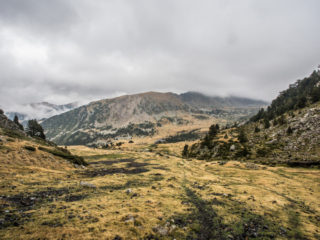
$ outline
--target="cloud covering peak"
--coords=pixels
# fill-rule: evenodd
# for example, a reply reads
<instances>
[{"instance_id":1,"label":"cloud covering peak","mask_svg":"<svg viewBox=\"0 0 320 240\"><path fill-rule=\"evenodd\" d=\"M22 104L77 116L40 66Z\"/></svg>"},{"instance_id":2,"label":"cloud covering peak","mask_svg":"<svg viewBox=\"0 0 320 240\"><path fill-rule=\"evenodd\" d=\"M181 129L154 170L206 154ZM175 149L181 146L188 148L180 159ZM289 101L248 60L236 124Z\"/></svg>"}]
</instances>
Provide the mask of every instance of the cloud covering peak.
<instances>
[{"instance_id":1,"label":"cloud covering peak","mask_svg":"<svg viewBox=\"0 0 320 240\"><path fill-rule=\"evenodd\" d=\"M259 1L251 0L202 0L198 1L184 0L141 0L135 1L125 0L95 1L75 0L40 1L2 0L0 11L0 106L7 109L23 103L46 101L58 104L76 101L80 102L115 96L125 93L134 93L152 90L157 91L173 91L177 92L198 91L211 95L236 95L270 100L295 80L307 76L320 62L320 32L317 31L320 20L319 10L320 4L319 0L263 0Z\"/></svg>"}]
</instances>

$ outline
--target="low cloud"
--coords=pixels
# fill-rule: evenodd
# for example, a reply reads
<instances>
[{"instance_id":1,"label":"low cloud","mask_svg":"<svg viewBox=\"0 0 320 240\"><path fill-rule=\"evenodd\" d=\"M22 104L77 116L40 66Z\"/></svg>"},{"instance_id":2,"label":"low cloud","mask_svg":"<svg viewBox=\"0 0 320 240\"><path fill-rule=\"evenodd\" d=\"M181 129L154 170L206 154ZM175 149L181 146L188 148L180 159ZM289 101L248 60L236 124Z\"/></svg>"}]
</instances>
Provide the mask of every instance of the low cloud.
<instances>
[{"instance_id":1,"label":"low cloud","mask_svg":"<svg viewBox=\"0 0 320 240\"><path fill-rule=\"evenodd\" d=\"M235 95L270 100L294 81L311 73L320 62L320 32L317 31L320 20L318 11L320 4L319 0L278 0L244 0L240 1L212 0L191 1L187 0L164 1L146 0L131 1L127 0L96 1L74 0L54 1L46 0L40 1L2 0L0 11L0 106L11 111L26 103L45 101L60 104L77 101L84 103L102 98L147 91L198 91L211 95Z\"/></svg>"}]
</instances>

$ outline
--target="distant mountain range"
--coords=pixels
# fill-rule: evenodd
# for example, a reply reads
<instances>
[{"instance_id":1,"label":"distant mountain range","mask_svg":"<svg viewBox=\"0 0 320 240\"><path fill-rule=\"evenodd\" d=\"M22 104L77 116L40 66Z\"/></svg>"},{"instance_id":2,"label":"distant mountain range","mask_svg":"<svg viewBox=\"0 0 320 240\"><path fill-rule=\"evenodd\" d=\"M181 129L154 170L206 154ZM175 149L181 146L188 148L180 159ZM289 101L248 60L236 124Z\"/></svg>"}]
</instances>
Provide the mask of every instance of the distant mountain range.
<instances>
[{"instance_id":1,"label":"distant mountain range","mask_svg":"<svg viewBox=\"0 0 320 240\"><path fill-rule=\"evenodd\" d=\"M112 138L120 136L131 136L133 135L142 136L154 133L156 124L163 118L169 118L181 121L183 115L191 115L197 113L207 114L214 109L227 107L244 108L266 106L268 103L263 101L244 98L228 97L224 98L218 97L211 97L198 93L190 92L182 94L151 92L138 94L121 96L116 98L100 100L77 108L67 112L48 118L42 122L47 137L59 144L71 145L76 144L87 144L101 139Z\"/></svg>"},{"instance_id":2,"label":"distant mountain range","mask_svg":"<svg viewBox=\"0 0 320 240\"><path fill-rule=\"evenodd\" d=\"M12 120L13 120L14 116L17 115L20 121L24 124L25 124L27 120L34 119L40 120L54 116L73 109L79 106L80 105L76 102L62 105L58 105L46 102L42 102L38 103L32 103L24 105L23 107L16 111L10 111L5 113L8 118Z\"/></svg>"}]
</instances>

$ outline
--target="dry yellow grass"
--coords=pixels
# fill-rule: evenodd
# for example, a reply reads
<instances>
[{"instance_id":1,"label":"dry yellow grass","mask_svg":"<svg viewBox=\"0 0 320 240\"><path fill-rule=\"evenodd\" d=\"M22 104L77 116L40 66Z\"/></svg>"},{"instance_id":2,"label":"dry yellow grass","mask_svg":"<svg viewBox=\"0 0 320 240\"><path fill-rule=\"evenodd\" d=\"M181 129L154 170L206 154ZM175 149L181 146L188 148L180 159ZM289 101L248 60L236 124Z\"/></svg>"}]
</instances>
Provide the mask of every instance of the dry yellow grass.
<instances>
[{"instance_id":1,"label":"dry yellow grass","mask_svg":"<svg viewBox=\"0 0 320 240\"><path fill-rule=\"evenodd\" d=\"M183 159L179 157L184 143L172 144L162 144L149 148L155 139L134 139L135 143L123 145L120 150L111 150L93 149L82 146L67 147L71 152L84 157L91 164L85 168L77 168L64 160L40 151L30 152L22 147L31 143L20 140L5 143L6 149L0 150L0 204L1 218L0 239L114 239L116 235L124 239L142 239L147 236L157 235L165 239L185 239L188 233L196 233L202 227L197 225L202 220L196 221L190 214L202 218L203 210L197 203L204 204L205 209L210 209L216 213L215 218L232 227L229 235L236 234L243 222L262 221L267 228L262 231L275 231L276 238L281 239L291 238L312 239L319 237L320 195L320 169L253 166L234 161L221 165L217 162L209 162L192 159ZM166 222L170 222L171 226L166 234L162 235L154 229L160 226L166 226ZM171 223L178 216L184 216L188 224ZM80 181L94 184L96 188L84 187L80 185ZM21 205L21 199L34 203L27 207ZM7 215L13 218L9 221L5 220ZM25 196L17 199L12 196ZM259 234L256 238L264 238ZM45 192L43 196L38 192Z\"/></svg>"}]
</instances>

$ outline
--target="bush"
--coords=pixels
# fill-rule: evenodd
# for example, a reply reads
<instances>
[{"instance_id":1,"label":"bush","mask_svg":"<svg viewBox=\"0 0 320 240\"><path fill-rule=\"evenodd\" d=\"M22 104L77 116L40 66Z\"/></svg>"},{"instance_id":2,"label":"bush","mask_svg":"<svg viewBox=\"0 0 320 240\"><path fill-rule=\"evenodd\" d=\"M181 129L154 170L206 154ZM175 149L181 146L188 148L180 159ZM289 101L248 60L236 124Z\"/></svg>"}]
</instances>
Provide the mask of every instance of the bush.
<instances>
[{"instance_id":1,"label":"bush","mask_svg":"<svg viewBox=\"0 0 320 240\"><path fill-rule=\"evenodd\" d=\"M281 126L282 125L286 124L286 120L284 115L281 115L278 120L278 122Z\"/></svg>"},{"instance_id":2,"label":"bush","mask_svg":"<svg viewBox=\"0 0 320 240\"><path fill-rule=\"evenodd\" d=\"M268 129L270 127L270 123L268 119L264 119L264 125L265 129Z\"/></svg>"},{"instance_id":3,"label":"bush","mask_svg":"<svg viewBox=\"0 0 320 240\"><path fill-rule=\"evenodd\" d=\"M182 157L187 158L188 156L188 150L189 146L186 144L184 147L183 151L182 152Z\"/></svg>"},{"instance_id":4,"label":"bush","mask_svg":"<svg viewBox=\"0 0 320 240\"><path fill-rule=\"evenodd\" d=\"M248 141L247 137L243 129L240 129L240 130L239 134L238 139L240 143L244 143Z\"/></svg>"},{"instance_id":5,"label":"bush","mask_svg":"<svg viewBox=\"0 0 320 240\"><path fill-rule=\"evenodd\" d=\"M256 133L260 132L260 128L257 126L256 125L254 132Z\"/></svg>"},{"instance_id":6,"label":"bush","mask_svg":"<svg viewBox=\"0 0 320 240\"><path fill-rule=\"evenodd\" d=\"M62 148L57 148L53 149L42 147L38 147L39 150L47 152L59 157L66 159L71 162L75 164L82 165L88 165L83 158L79 156L73 155L67 150Z\"/></svg>"},{"instance_id":7,"label":"bush","mask_svg":"<svg viewBox=\"0 0 320 240\"><path fill-rule=\"evenodd\" d=\"M248 147L245 146L245 147L236 152L235 157L237 158L246 157L251 154L250 149L249 151Z\"/></svg>"},{"instance_id":8,"label":"bush","mask_svg":"<svg viewBox=\"0 0 320 240\"><path fill-rule=\"evenodd\" d=\"M36 151L36 148L35 147L26 145L27 146L24 146L25 149L31 151Z\"/></svg>"},{"instance_id":9,"label":"bush","mask_svg":"<svg viewBox=\"0 0 320 240\"><path fill-rule=\"evenodd\" d=\"M292 128L289 126L286 132L287 132L288 135L291 135L293 132Z\"/></svg>"},{"instance_id":10,"label":"bush","mask_svg":"<svg viewBox=\"0 0 320 240\"><path fill-rule=\"evenodd\" d=\"M256 153L257 157L264 157L268 154L268 150L265 148L259 148Z\"/></svg>"},{"instance_id":11,"label":"bush","mask_svg":"<svg viewBox=\"0 0 320 240\"><path fill-rule=\"evenodd\" d=\"M0 114L4 114L4 112L1 108L0 110Z\"/></svg>"}]
</instances>

